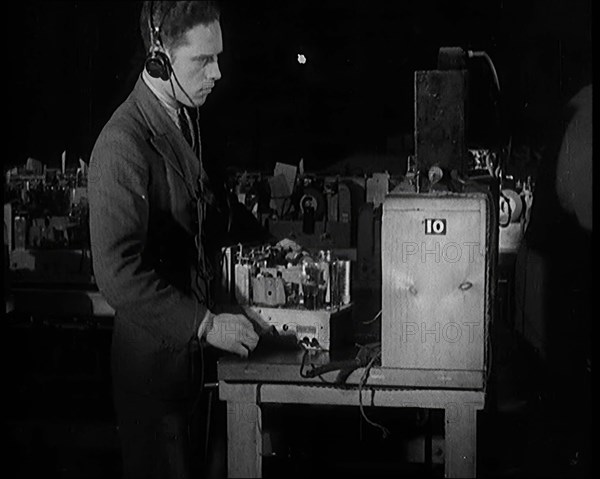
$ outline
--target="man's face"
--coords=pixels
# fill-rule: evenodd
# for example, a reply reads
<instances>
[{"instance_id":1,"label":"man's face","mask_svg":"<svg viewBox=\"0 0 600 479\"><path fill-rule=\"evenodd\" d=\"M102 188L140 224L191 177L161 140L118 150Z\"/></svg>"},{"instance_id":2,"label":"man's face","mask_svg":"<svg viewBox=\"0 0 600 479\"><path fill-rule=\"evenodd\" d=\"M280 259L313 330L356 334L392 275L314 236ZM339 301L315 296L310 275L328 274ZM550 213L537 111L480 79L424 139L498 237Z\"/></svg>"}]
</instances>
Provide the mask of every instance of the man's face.
<instances>
[{"instance_id":1,"label":"man's face","mask_svg":"<svg viewBox=\"0 0 600 479\"><path fill-rule=\"evenodd\" d=\"M184 91L183 92L173 77L173 80L177 101L187 106L195 107L203 105L215 82L221 78L218 62L218 56L223 50L221 27L219 22L215 21L207 25L198 25L187 31L185 35L186 41L180 46L173 50L171 57L173 70Z\"/></svg>"}]
</instances>

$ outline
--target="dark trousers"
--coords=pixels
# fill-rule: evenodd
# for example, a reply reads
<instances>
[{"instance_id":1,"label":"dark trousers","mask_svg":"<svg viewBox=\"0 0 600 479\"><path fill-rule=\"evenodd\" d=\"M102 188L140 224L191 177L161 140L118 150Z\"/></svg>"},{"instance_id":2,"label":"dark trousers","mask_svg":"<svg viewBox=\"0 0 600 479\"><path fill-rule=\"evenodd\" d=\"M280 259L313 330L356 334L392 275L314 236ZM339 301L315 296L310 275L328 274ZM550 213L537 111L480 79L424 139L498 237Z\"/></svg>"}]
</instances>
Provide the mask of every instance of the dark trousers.
<instances>
[{"instance_id":1,"label":"dark trousers","mask_svg":"<svg viewBox=\"0 0 600 479\"><path fill-rule=\"evenodd\" d=\"M199 400L163 400L115 389L113 395L117 416L121 446L124 479L158 478L163 479L183 479L203 477L214 479L226 477L226 405L218 400L218 391L204 393Z\"/></svg>"},{"instance_id":2,"label":"dark trousers","mask_svg":"<svg viewBox=\"0 0 600 479\"><path fill-rule=\"evenodd\" d=\"M187 479L192 477L196 461L192 454L191 400L165 400L116 389L113 394L117 416L122 455L123 473L124 479L168 479Z\"/></svg>"}]
</instances>

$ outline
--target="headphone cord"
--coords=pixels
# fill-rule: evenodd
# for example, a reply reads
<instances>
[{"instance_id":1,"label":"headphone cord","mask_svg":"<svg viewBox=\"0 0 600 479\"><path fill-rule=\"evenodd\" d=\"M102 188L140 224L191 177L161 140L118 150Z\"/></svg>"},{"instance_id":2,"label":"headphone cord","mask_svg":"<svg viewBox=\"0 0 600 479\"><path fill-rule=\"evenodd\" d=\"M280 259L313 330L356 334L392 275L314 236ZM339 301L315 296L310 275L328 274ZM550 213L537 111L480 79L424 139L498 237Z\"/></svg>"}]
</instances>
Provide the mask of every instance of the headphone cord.
<instances>
[{"instance_id":1,"label":"headphone cord","mask_svg":"<svg viewBox=\"0 0 600 479\"><path fill-rule=\"evenodd\" d=\"M172 76L175 80L178 86L184 94L191 104L194 107L198 108L194 102L183 87L178 79L178 78L173 68L171 66L171 70ZM171 85L174 91L172 80L169 81L171 81Z\"/></svg>"},{"instance_id":2,"label":"headphone cord","mask_svg":"<svg viewBox=\"0 0 600 479\"><path fill-rule=\"evenodd\" d=\"M202 207L202 193L200 190L197 194L198 234L196 238L195 245L197 249L197 257L198 261L195 281L197 290L196 292L192 286L191 290L197 302L196 307L200 304L204 304L209 308L211 307L210 290L210 283L212 274L207 269L208 265L201 250L202 245L201 222L204 218L205 214L204 210L200 211ZM197 341L199 346L200 358L200 382L197 394L193 401L190 413L190 419L192 419L197 409L201 399L204 387L204 376L205 370L203 345L202 341L199 337ZM162 49L166 51L160 37L160 30L166 17L166 12L163 16L157 30L154 25L154 2L151 2L149 15L151 42L153 45L156 40ZM175 89L173 83L173 77L181 90L193 106L195 105L191 98L182 86L178 79L171 65L170 70L171 74L169 80L174 99L176 99ZM198 154L200 154L199 113L197 106L196 123L196 135L198 150ZM190 369L192 383L195 379L195 373L194 362L190 353L191 364ZM200 284L201 280L204 284L204 289ZM192 432L188 428L188 435ZM196 340L189 344L191 346ZM191 427L191 422L187 427ZM209 417L206 421L210 421Z\"/></svg>"}]
</instances>

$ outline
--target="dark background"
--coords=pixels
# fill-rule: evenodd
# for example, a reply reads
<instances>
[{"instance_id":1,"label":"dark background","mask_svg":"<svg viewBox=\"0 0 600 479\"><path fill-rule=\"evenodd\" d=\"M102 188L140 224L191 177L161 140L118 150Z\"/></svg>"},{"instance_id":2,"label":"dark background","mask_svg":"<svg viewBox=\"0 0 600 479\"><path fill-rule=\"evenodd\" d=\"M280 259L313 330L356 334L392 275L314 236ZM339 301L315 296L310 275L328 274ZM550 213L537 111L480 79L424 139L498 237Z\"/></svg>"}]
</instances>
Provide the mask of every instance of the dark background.
<instances>
[{"instance_id":1,"label":"dark background","mask_svg":"<svg viewBox=\"0 0 600 479\"><path fill-rule=\"evenodd\" d=\"M302 156L309 171L340 165L351 157L392 158L391 167L403 165L412 148L413 122L413 71L435 69L439 47L453 46L486 51L495 63L502 89L500 98L494 91L491 73L483 60L470 60L471 82L468 140L471 146L492 146L512 136L514 144L544 144L547 124L575 91L591 79L591 0L491 0L370 2L329 0L320 2L223 2L224 53L219 61L223 77L203 108L203 141L209 157L248 169L271 170L276 160L295 164ZM142 2L20 2L5 16L12 40L8 49L12 73L8 74L9 132L5 162L11 166L22 164L31 156L53 167L59 166L62 151L66 149L68 166L76 166L78 156L87 160L99 131L119 103L128 95L140 71L145 54L139 34L138 14ZM298 52L308 57L305 66L297 62Z\"/></svg>"},{"instance_id":2,"label":"dark background","mask_svg":"<svg viewBox=\"0 0 600 479\"><path fill-rule=\"evenodd\" d=\"M470 61L471 82L468 139L470 146L491 146L512 137L514 148L543 150L545 146L560 143L562 110L567 100L592 78L592 0L472 0L448 1L418 0L375 2L329 0L318 2L224 2L222 20L225 49L219 63L223 76L202 110L203 145L209 158L253 170L271 170L276 161L295 163L303 156L309 170L348 168L401 170L413 148L413 71L435 69L439 47L453 46L486 51L494 61L502 89L500 98L495 92L489 70L483 60ZM75 166L79 157L87 160L100 129L134 85L145 58L137 24L141 2L17 2L4 12L7 27L5 100L8 105L4 168L22 164L31 156L54 168L60 166L61 153L66 149L68 166ZM108 359L111 330L48 326L42 314L39 323L17 324L5 338L9 392L11 459L30 477L117 477L120 466L114 415L111 404ZM522 393L535 398L524 412L483 416L482 421L482 477L588 477L571 466L574 453L590 446L580 429L591 425L587 395L567 386L565 379L575 368L558 377L554 368L544 375L524 360L513 339L500 336L495 375ZM554 189L557 148L515 166L521 175L539 176L534 213L521 266L516 268L524 283L544 287L543 308L560 350L557 363L582 348L580 338L592 340L587 326L591 317L591 234L560 214ZM340 416L337 423L355 425L358 417ZM565 340L565 323L577 340ZM305 66L295 60L300 52L308 57Z\"/></svg>"}]
</instances>

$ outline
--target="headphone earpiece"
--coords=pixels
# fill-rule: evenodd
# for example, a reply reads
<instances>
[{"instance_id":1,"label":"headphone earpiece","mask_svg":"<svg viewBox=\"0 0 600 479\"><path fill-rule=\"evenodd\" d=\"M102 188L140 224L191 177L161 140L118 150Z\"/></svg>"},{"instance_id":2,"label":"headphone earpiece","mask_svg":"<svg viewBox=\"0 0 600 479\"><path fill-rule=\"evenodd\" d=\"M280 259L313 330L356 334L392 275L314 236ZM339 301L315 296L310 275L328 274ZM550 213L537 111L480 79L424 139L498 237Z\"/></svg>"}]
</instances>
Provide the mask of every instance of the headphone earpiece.
<instances>
[{"instance_id":1,"label":"headphone earpiece","mask_svg":"<svg viewBox=\"0 0 600 479\"><path fill-rule=\"evenodd\" d=\"M150 51L145 61L145 68L151 77L155 78L159 78L165 81L169 80L172 72L171 63L169 58L164 49L160 36L160 26L162 25L162 21L156 28L152 20L153 16L153 3L150 11L148 24L151 46Z\"/></svg>"},{"instance_id":2,"label":"headphone earpiece","mask_svg":"<svg viewBox=\"0 0 600 479\"><path fill-rule=\"evenodd\" d=\"M149 75L154 78L159 78L165 81L169 80L171 73L171 64L167 55L158 48L154 47L149 54L145 62L145 67Z\"/></svg>"}]
</instances>

